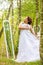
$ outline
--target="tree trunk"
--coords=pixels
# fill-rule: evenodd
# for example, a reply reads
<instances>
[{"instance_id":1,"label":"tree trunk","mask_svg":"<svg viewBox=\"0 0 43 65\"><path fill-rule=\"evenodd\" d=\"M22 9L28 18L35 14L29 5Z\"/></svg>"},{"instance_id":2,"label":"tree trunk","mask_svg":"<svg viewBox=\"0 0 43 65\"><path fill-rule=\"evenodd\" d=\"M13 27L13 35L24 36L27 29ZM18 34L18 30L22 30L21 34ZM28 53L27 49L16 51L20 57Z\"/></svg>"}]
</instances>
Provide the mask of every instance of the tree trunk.
<instances>
[{"instance_id":1,"label":"tree trunk","mask_svg":"<svg viewBox=\"0 0 43 65\"><path fill-rule=\"evenodd\" d=\"M36 36L37 34L38 23L38 19L39 13L38 14L39 10L39 6L38 8L39 4L39 2L40 1L36 0Z\"/></svg>"},{"instance_id":2,"label":"tree trunk","mask_svg":"<svg viewBox=\"0 0 43 65\"><path fill-rule=\"evenodd\" d=\"M17 0L18 12L18 17L17 21L18 19L17 24L17 28L18 34L17 43L17 47L19 42L19 38L20 30L18 28L18 26L21 21L21 0Z\"/></svg>"},{"instance_id":3,"label":"tree trunk","mask_svg":"<svg viewBox=\"0 0 43 65\"><path fill-rule=\"evenodd\" d=\"M3 26L0 32L0 38L1 38L3 31Z\"/></svg>"},{"instance_id":4,"label":"tree trunk","mask_svg":"<svg viewBox=\"0 0 43 65\"><path fill-rule=\"evenodd\" d=\"M13 15L14 17L13 5L13 0L12 1L12 21L11 25L12 29L12 33L14 33L14 19Z\"/></svg>"},{"instance_id":5,"label":"tree trunk","mask_svg":"<svg viewBox=\"0 0 43 65\"><path fill-rule=\"evenodd\" d=\"M18 21L20 24L21 20L21 0L17 0L18 12Z\"/></svg>"},{"instance_id":6,"label":"tree trunk","mask_svg":"<svg viewBox=\"0 0 43 65\"><path fill-rule=\"evenodd\" d=\"M18 20L17 24L18 26L21 21L21 0L17 0L18 12ZM20 32L19 31L18 29L18 36Z\"/></svg>"},{"instance_id":7,"label":"tree trunk","mask_svg":"<svg viewBox=\"0 0 43 65\"><path fill-rule=\"evenodd\" d=\"M43 0L40 0L41 4L41 18L40 16L41 20L41 24L40 22L41 25L39 26L41 27L40 32L40 54L42 65L43 65Z\"/></svg>"}]
</instances>

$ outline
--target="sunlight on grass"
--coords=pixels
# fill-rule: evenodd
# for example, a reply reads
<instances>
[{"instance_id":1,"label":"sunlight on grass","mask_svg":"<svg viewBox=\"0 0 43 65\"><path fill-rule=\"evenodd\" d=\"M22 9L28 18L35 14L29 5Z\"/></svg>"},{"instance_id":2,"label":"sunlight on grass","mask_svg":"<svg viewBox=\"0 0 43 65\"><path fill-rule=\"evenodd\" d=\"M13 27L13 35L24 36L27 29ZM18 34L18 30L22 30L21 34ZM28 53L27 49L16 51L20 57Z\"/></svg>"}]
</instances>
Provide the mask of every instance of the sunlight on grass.
<instances>
[{"instance_id":1,"label":"sunlight on grass","mask_svg":"<svg viewBox=\"0 0 43 65\"><path fill-rule=\"evenodd\" d=\"M40 65L40 61L32 62L28 62L22 63L18 63L10 59L7 59L4 57L0 59L0 65Z\"/></svg>"}]
</instances>

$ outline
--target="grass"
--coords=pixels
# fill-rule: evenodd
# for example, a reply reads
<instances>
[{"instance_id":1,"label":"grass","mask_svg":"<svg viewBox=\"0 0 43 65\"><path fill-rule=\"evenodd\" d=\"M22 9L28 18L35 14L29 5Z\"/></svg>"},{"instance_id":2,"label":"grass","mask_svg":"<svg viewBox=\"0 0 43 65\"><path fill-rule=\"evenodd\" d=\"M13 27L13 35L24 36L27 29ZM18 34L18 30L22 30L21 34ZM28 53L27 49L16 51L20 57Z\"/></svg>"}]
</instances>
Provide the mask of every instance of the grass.
<instances>
[{"instance_id":1,"label":"grass","mask_svg":"<svg viewBox=\"0 0 43 65\"><path fill-rule=\"evenodd\" d=\"M22 63L18 63L14 61L3 57L3 58L0 59L0 65L41 65L40 62L41 61L32 62L28 62Z\"/></svg>"}]
</instances>

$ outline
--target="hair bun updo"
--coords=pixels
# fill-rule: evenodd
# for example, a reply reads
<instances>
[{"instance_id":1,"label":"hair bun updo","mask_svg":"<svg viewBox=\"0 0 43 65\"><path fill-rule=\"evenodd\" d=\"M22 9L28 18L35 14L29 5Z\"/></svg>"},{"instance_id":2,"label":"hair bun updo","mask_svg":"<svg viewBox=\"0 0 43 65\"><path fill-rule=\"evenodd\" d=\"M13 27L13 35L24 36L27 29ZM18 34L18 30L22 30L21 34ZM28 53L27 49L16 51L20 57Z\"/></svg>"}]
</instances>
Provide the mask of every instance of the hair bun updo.
<instances>
[{"instance_id":1,"label":"hair bun updo","mask_svg":"<svg viewBox=\"0 0 43 65\"><path fill-rule=\"evenodd\" d=\"M28 15L27 20L28 18L28 24L31 25L32 24L32 20Z\"/></svg>"}]
</instances>

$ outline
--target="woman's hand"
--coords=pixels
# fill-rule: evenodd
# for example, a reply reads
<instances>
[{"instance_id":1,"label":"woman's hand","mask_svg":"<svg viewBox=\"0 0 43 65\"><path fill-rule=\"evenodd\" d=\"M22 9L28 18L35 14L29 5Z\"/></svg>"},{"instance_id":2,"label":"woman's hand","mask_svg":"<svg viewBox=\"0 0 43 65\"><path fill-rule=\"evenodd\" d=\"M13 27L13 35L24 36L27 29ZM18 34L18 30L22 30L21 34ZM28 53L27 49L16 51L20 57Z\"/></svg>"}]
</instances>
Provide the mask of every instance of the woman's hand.
<instances>
[{"instance_id":1,"label":"woman's hand","mask_svg":"<svg viewBox=\"0 0 43 65\"><path fill-rule=\"evenodd\" d=\"M40 39L40 36L37 35L37 39Z\"/></svg>"}]
</instances>

